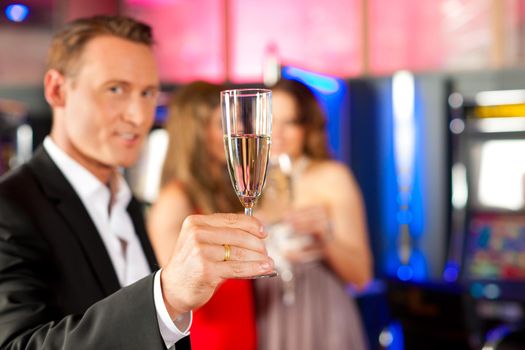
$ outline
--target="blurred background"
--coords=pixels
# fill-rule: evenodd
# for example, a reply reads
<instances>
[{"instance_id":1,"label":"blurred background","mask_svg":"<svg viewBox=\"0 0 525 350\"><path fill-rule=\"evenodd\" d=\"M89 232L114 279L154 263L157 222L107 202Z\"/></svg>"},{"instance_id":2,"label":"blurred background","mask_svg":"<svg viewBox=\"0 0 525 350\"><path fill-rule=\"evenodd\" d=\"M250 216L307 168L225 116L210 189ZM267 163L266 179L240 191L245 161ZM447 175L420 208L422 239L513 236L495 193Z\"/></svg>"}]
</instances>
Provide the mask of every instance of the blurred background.
<instances>
[{"instance_id":1,"label":"blurred background","mask_svg":"<svg viewBox=\"0 0 525 350\"><path fill-rule=\"evenodd\" d=\"M525 318L523 305L525 301L525 0L508 0L122 0L93 1L73 0L28 0L16 2L0 0L0 174L26 161L50 130L51 114L43 98L42 83L46 53L53 31L71 19L98 14L126 14L152 25L163 87L154 127L140 163L127 174L138 196L147 203L155 200L167 139L163 128L168 93L185 83L198 79L241 86L270 85L282 76L301 81L310 86L322 102L329 119L330 143L334 156L351 167L364 194L372 249L374 254L376 281L357 295L372 349L504 349L504 337L510 345Z\"/></svg>"}]
</instances>

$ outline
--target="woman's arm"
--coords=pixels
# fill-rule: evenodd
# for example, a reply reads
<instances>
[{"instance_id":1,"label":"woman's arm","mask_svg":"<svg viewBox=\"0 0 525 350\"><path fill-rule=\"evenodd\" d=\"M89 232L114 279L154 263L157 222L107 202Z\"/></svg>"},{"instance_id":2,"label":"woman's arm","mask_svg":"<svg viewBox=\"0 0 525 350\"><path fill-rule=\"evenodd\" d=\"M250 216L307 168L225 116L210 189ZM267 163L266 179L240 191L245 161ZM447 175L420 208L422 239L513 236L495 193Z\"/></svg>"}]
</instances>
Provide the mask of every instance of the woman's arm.
<instances>
[{"instance_id":1,"label":"woman's arm","mask_svg":"<svg viewBox=\"0 0 525 350\"><path fill-rule=\"evenodd\" d=\"M368 283L372 277L372 260L369 246L365 215L361 194L356 182L349 170L343 165L333 161L326 161L315 165L311 168L309 174L305 174L298 190L303 191L302 195L305 199L305 203L297 203L299 209L293 211L288 218L298 233L313 234L316 238L316 244L310 248L310 252L319 251L324 257L327 262L341 279L358 287L362 287Z\"/></svg>"},{"instance_id":2,"label":"woman's arm","mask_svg":"<svg viewBox=\"0 0 525 350\"><path fill-rule=\"evenodd\" d=\"M147 216L148 235L160 266L164 267L170 258L184 220L187 216L193 214L193 210L189 199L179 184L173 182L161 189L159 196L151 208Z\"/></svg>"},{"instance_id":3,"label":"woman's arm","mask_svg":"<svg viewBox=\"0 0 525 350\"><path fill-rule=\"evenodd\" d=\"M326 242L325 248L327 260L340 277L346 281L354 284L358 287L364 287L372 278L372 259L368 239L368 233L362 196L359 188L354 178L348 169L342 165L333 163L333 169L327 171L325 184L331 184L326 191L332 223L332 230L333 239Z\"/></svg>"}]
</instances>

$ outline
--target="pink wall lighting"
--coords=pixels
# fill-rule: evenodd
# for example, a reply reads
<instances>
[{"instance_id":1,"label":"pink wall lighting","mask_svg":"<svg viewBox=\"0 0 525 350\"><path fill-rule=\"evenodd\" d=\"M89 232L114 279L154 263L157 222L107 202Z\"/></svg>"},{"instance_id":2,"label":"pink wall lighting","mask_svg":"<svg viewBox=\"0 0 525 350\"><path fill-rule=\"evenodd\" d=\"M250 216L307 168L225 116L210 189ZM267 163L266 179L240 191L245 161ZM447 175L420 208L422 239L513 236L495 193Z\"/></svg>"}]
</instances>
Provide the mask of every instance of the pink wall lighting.
<instances>
[{"instance_id":1,"label":"pink wall lighting","mask_svg":"<svg viewBox=\"0 0 525 350\"><path fill-rule=\"evenodd\" d=\"M371 0L369 4L369 35L370 71L374 74L387 74L399 69L419 69L425 66L434 66L439 64L439 53L442 49L441 37L439 33L441 16L439 14L438 1L434 0L417 1L409 0L386 1L382 0Z\"/></svg>"},{"instance_id":2,"label":"pink wall lighting","mask_svg":"<svg viewBox=\"0 0 525 350\"><path fill-rule=\"evenodd\" d=\"M407 69L417 71L428 70L457 69L469 69L482 68L489 65L491 40L491 6L492 0L398 0L394 1L376 0L369 0L369 28L370 74L389 74L400 69Z\"/></svg>"},{"instance_id":3,"label":"pink wall lighting","mask_svg":"<svg viewBox=\"0 0 525 350\"><path fill-rule=\"evenodd\" d=\"M197 1L185 0L126 0L125 8L126 14L141 20L153 26L156 40L156 54L159 62L161 79L166 82L186 82L198 79L204 79L210 81L221 82L226 79L224 65L224 15L223 0L201 0Z\"/></svg>"},{"instance_id":4,"label":"pink wall lighting","mask_svg":"<svg viewBox=\"0 0 525 350\"><path fill-rule=\"evenodd\" d=\"M283 64L296 66L321 73L344 77L358 75L362 70L361 45L361 0L268 0L264 1L254 0L231 0L230 10L231 58L230 72L232 81L239 82L261 81L263 61L270 47L275 46Z\"/></svg>"}]
</instances>

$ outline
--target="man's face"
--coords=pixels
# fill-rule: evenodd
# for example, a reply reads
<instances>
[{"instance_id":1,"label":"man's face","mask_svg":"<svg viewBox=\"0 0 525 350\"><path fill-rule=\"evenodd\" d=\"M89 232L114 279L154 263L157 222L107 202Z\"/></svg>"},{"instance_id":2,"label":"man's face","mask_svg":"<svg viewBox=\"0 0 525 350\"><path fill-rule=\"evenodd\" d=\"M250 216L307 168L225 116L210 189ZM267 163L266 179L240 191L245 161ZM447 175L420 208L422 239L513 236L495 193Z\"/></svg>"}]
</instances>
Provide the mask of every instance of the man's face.
<instances>
[{"instance_id":1,"label":"man's face","mask_svg":"<svg viewBox=\"0 0 525 350\"><path fill-rule=\"evenodd\" d=\"M126 167L132 165L138 157L142 143L153 123L159 82L156 63L151 49L146 45L111 36L99 36L88 42L79 58L78 67L73 75L64 77L64 105L55 116L52 137L67 153L89 169L93 166L105 168Z\"/></svg>"}]
</instances>

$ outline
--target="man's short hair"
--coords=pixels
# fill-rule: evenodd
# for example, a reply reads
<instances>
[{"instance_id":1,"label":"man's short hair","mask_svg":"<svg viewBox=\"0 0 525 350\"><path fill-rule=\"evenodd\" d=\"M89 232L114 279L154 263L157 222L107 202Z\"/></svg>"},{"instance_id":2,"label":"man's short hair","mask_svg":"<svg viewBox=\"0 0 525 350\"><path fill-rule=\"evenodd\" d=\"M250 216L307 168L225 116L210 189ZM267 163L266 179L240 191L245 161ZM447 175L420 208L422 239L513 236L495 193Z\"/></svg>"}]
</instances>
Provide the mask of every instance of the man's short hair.
<instances>
[{"instance_id":1,"label":"man's short hair","mask_svg":"<svg viewBox=\"0 0 525 350\"><path fill-rule=\"evenodd\" d=\"M96 37L109 35L135 42L144 44L150 47L153 45L153 41L151 27L148 25L130 18L122 16L97 16L93 17L78 19L69 23L61 30L54 35L48 54L47 69L55 69L64 74L74 74L78 60L84 48L88 42Z\"/></svg>"}]
</instances>

